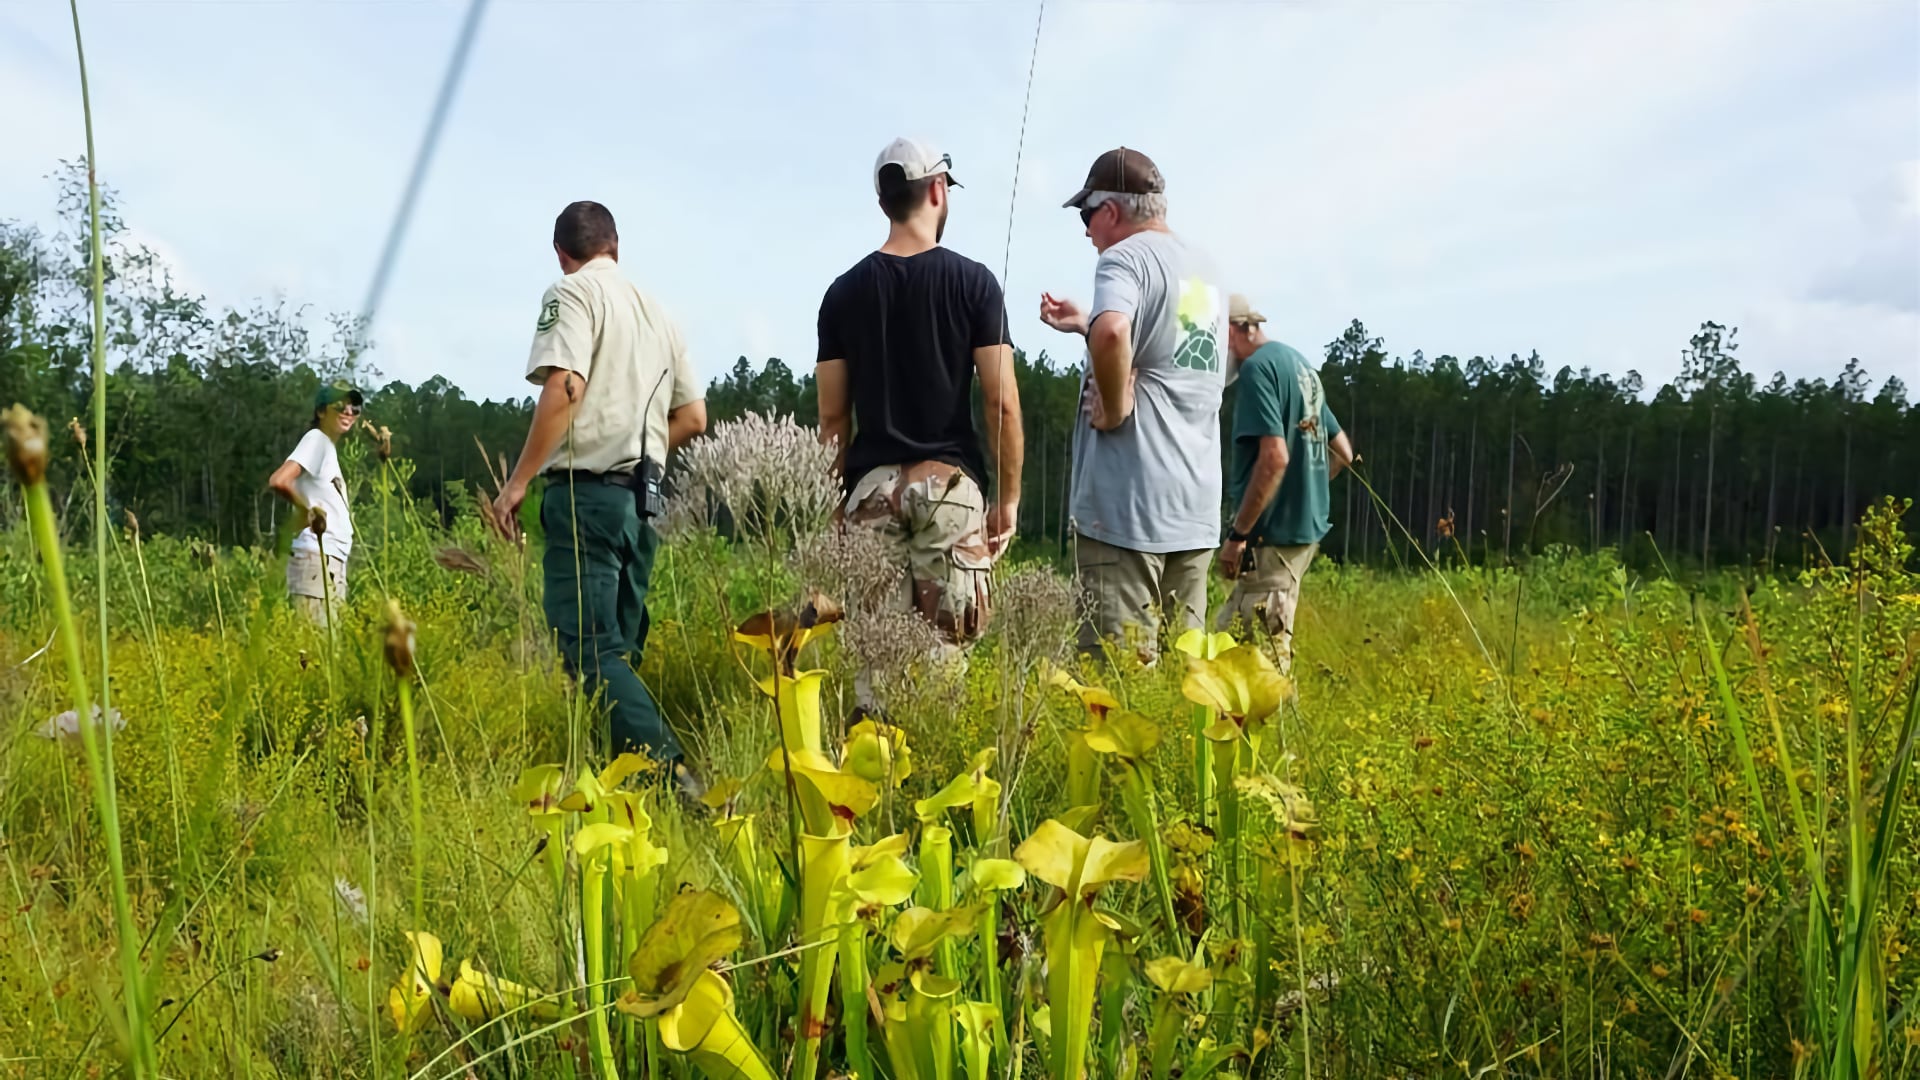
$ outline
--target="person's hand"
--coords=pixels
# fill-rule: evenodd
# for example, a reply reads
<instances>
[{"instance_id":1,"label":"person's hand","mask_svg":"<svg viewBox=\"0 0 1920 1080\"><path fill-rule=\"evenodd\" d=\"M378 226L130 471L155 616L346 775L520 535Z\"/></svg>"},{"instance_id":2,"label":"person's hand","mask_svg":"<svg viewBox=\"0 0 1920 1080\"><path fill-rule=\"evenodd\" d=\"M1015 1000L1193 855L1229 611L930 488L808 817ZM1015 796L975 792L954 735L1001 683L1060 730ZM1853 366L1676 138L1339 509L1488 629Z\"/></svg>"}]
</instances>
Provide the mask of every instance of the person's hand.
<instances>
[{"instance_id":1,"label":"person's hand","mask_svg":"<svg viewBox=\"0 0 1920 1080\"><path fill-rule=\"evenodd\" d=\"M526 484L522 481L510 479L493 502L491 517L492 524L502 537L510 541L516 540L521 532L517 514L526 496Z\"/></svg>"},{"instance_id":2,"label":"person's hand","mask_svg":"<svg viewBox=\"0 0 1920 1080\"><path fill-rule=\"evenodd\" d=\"M996 503L989 508L986 519L987 545L990 557L996 560L1002 556L1010 546L1015 533L1018 515L1018 505L1017 501Z\"/></svg>"},{"instance_id":3,"label":"person's hand","mask_svg":"<svg viewBox=\"0 0 1920 1080\"><path fill-rule=\"evenodd\" d=\"M1235 580L1239 576L1246 551L1246 541L1229 539L1220 546L1218 560L1221 576L1228 581Z\"/></svg>"},{"instance_id":4,"label":"person's hand","mask_svg":"<svg viewBox=\"0 0 1920 1080\"><path fill-rule=\"evenodd\" d=\"M1040 317L1045 324L1058 331L1085 336L1088 332L1088 323L1085 315L1073 300L1053 297L1050 293L1043 292L1040 305Z\"/></svg>"},{"instance_id":5,"label":"person's hand","mask_svg":"<svg viewBox=\"0 0 1920 1080\"><path fill-rule=\"evenodd\" d=\"M1097 431L1108 432L1118 428L1134 410L1135 400L1136 371L1129 371L1122 400L1116 408L1108 408L1093 378L1087 380L1088 393L1087 410L1091 426Z\"/></svg>"}]
</instances>

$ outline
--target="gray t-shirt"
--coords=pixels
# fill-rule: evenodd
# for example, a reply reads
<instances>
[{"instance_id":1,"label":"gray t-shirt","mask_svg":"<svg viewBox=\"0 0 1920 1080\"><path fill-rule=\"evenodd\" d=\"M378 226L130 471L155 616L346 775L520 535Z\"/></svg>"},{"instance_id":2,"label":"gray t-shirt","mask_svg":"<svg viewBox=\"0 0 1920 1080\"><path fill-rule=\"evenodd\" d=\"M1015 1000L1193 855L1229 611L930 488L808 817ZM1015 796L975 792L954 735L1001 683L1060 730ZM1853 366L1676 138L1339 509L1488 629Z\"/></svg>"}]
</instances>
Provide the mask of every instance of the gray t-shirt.
<instances>
[{"instance_id":1,"label":"gray t-shirt","mask_svg":"<svg viewBox=\"0 0 1920 1080\"><path fill-rule=\"evenodd\" d=\"M1218 418L1226 368L1227 304L1210 259L1173 233L1143 230L1111 247L1099 257L1089 325L1104 312L1117 311L1131 318L1136 381L1134 413L1111 433L1092 430L1086 404L1074 435L1071 507L1074 528L1081 534L1120 548L1160 554L1214 547L1219 540L1222 484ZM1090 357L1083 369L1082 401L1089 402Z\"/></svg>"}]
</instances>

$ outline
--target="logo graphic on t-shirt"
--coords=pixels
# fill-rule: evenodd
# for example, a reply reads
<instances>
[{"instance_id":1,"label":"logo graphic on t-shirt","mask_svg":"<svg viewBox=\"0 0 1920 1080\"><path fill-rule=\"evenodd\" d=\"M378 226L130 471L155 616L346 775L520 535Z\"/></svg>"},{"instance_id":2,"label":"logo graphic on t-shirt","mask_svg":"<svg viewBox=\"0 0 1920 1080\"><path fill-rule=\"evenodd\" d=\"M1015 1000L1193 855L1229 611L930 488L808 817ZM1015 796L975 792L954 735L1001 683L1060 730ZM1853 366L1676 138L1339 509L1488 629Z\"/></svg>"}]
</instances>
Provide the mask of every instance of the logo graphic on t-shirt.
<instances>
[{"instance_id":1,"label":"logo graphic on t-shirt","mask_svg":"<svg viewBox=\"0 0 1920 1080\"><path fill-rule=\"evenodd\" d=\"M1323 385L1317 373L1305 365L1296 365L1296 376L1297 388L1303 403L1302 417L1297 426L1304 436L1309 457L1316 466L1325 465L1327 449L1328 436L1321 424L1321 416L1325 406Z\"/></svg>"},{"instance_id":2,"label":"logo graphic on t-shirt","mask_svg":"<svg viewBox=\"0 0 1920 1080\"><path fill-rule=\"evenodd\" d=\"M1220 370L1220 354L1217 330L1220 306L1219 289L1194 276L1180 282L1177 315L1180 330L1172 357L1175 367L1215 373Z\"/></svg>"},{"instance_id":3,"label":"logo graphic on t-shirt","mask_svg":"<svg viewBox=\"0 0 1920 1080\"><path fill-rule=\"evenodd\" d=\"M550 329L557 323L559 316L559 307L557 299L548 299L544 305L537 323L537 332L544 332Z\"/></svg>"}]
</instances>

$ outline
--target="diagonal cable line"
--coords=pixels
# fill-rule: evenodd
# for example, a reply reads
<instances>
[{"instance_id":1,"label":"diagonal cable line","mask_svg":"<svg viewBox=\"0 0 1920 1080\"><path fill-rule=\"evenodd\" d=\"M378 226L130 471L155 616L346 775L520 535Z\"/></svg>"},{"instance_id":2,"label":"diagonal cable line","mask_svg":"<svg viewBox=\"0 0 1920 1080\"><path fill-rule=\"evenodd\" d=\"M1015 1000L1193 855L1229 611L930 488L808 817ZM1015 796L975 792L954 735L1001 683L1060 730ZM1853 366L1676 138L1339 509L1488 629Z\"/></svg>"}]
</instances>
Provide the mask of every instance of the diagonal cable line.
<instances>
[{"instance_id":1,"label":"diagonal cable line","mask_svg":"<svg viewBox=\"0 0 1920 1080\"><path fill-rule=\"evenodd\" d=\"M1016 152L1010 188L1002 272L1001 276L1003 336L1011 341L1010 313L1007 305L1006 290L1009 285L1011 250L1014 228L1018 185L1030 110L1038 52L1040 45L1047 0L1040 0L1037 10L1016 148ZM1004 431L1000 431L993 450L996 469L1003 453ZM1009 383L1017 379L1017 373L1012 369L1012 350L1009 348L1006 377ZM1013 526L1017 533L1018 525L1017 520ZM998 559L994 559L997 570Z\"/></svg>"},{"instance_id":2,"label":"diagonal cable line","mask_svg":"<svg viewBox=\"0 0 1920 1080\"><path fill-rule=\"evenodd\" d=\"M427 172L459 88L461 79L487 4L487 0L471 0L454 46L436 100L393 221L389 230L361 311L358 332L362 339L369 333L388 283Z\"/></svg>"}]
</instances>

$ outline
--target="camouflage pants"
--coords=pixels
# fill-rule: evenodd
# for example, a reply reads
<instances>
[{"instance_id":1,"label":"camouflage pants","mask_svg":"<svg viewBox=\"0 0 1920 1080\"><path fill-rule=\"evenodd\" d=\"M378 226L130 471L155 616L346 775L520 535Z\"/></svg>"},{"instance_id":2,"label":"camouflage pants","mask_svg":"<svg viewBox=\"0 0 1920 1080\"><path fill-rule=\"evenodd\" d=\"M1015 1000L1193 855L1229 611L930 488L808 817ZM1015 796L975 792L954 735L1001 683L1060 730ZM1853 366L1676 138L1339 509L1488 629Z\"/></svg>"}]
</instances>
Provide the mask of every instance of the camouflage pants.
<instances>
[{"instance_id":1,"label":"camouflage pants","mask_svg":"<svg viewBox=\"0 0 1920 1080\"><path fill-rule=\"evenodd\" d=\"M897 599L902 609L916 611L934 626L944 641L958 645L969 644L981 635L989 619L991 560L986 541L985 499L978 484L961 469L945 463L929 461L875 468L857 480L845 505L848 522L879 530L888 540L907 576Z\"/></svg>"},{"instance_id":2,"label":"camouflage pants","mask_svg":"<svg viewBox=\"0 0 1920 1080\"><path fill-rule=\"evenodd\" d=\"M1230 594L1215 618L1215 630L1229 630L1238 620L1243 631L1252 632L1257 628L1269 635L1274 647L1276 663L1283 673L1290 671L1292 651L1291 645L1298 607L1302 580L1318 550L1318 543L1298 546L1256 547L1251 551L1253 566L1239 575Z\"/></svg>"}]
</instances>

